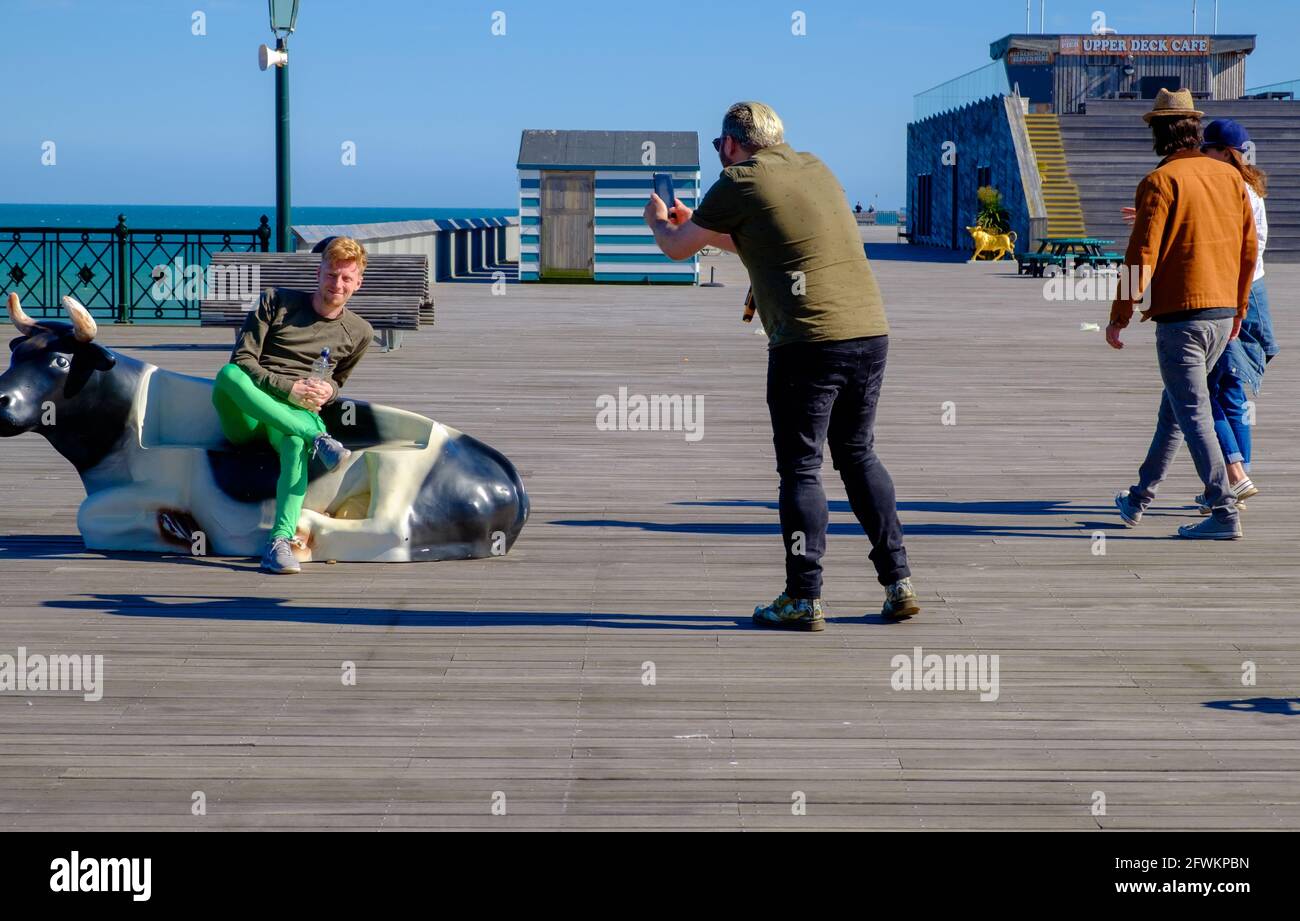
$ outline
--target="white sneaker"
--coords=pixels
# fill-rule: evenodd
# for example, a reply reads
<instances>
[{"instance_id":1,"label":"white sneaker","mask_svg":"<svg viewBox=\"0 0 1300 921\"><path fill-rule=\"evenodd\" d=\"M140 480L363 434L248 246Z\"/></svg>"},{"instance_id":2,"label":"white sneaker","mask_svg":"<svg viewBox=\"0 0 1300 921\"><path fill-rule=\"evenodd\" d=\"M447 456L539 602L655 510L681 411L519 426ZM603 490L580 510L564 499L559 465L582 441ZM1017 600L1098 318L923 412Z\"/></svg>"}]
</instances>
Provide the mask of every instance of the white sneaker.
<instances>
[{"instance_id":1,"label":"white sneaker","mask_svg":"<svg viewBox=\"0 0 1300 921\"><path fill-rule=\"evenodd\" d=\"M1259 490L1250 479L1246 478L1235 484L1230 484L1230 488L1236 497L1236 510L1245 512L1246 506L1244 500L1258 495ZM1212 510L1202 493L1193 499L1198 511L1201 515L1209 515Z\"/></svg>"}]
</instances>

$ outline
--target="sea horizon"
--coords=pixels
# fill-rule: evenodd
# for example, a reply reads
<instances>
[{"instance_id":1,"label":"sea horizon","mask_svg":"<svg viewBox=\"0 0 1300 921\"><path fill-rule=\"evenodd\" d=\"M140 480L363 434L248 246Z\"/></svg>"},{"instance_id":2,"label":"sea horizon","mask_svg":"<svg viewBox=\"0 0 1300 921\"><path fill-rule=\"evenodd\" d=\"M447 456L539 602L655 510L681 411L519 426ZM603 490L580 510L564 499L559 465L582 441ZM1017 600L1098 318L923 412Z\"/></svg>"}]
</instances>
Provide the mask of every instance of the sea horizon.
<instances>
[{"instance_id":1,"label":"sea horizon","mask_svg":"<svg viewBox=\"0 0 1300 921\"><path fill-rule=\"evenodd\" d=\"M273 205L188 205L53 203L0 203L0 228L31 227L110 228L116 225L119 213L125 215L128 227L146 229L255 230L258 226L263 213L274 227L275 210ZM480 217L504 217L517 215L517 207L424 207L300 205L292 208L292 225L379 223L383 222Z\"/></svg>"}]
</instances>

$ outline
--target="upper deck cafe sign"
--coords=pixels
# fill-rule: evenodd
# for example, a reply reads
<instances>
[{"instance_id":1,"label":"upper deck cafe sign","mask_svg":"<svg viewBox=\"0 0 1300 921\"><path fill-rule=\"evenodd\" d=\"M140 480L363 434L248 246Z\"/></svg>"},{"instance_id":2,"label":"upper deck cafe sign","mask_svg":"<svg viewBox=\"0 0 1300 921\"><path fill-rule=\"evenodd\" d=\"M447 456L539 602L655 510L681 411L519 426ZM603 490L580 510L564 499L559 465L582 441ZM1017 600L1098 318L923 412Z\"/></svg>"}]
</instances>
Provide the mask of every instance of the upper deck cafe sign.
<instances>
[{"instance_id":1,"label":"upper deck cafe sign","mask_svg":"<svg viewBox=\"0 0 1300 921\"><path fill-rule=\"evenodd\" d=\"M1163 56L1186 55L1210 55L1210 38L1201 36L1147 36L1087 35L1083 36L1061 36L1059 54L1066 55L1147 55Z\"/></svg>"}]
</instances>

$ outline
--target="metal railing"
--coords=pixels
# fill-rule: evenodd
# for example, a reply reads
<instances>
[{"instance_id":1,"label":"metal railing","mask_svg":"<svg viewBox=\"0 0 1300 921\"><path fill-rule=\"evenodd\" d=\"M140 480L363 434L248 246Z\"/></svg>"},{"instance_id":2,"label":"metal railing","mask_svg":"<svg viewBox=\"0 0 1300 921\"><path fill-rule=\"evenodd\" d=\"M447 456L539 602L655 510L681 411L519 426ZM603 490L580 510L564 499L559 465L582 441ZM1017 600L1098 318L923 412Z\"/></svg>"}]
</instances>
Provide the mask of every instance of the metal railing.
<instances>
[{"instance_id":1,"label":"metal railing","mask_svg":"<svg viewBox=\"0 0 1300 921\"><path fill-rule=\"evenodd\" d=\"M898 211L884 211L878 210L874 212L864 212L855 214L857 222L862 225L889 226L895 226L902 222L904 216Z\"/></svg>"},{"instance_id":2,"label":"metal railing","mask_svg":"<svg viewBox=\"0 0 1300 921\"><path fill-rule=\"evenodd\" d=\"M1004 62L995 61L989 64L924 91L914 96L914 120L918 121L995 96L1010 95L1011 91Z\"/></svg>"},{"instance_id":3,"label":"metal railing","mask_svg":"<svg viewBox=\"0 0 1300 921\"><path fill-rule=\"evenodd\" d=\"M197 323L205 285L205 275L212 253L222 251L268 251L271 234L268 217L264 214L257 229L242 231L195 229L135 229L128 226L122 214L113 228L0 227L0 286L19 295L25 311L35 319L62 316L61 297L71 295L87 307L96 318L123 323Z\"/></svg>"},{"instance_id":4,"label":"metal railing","mask_svg":"<svg viewBox=\"0 0 1300 921\"><path fill-rule=\"evenodd\" d=\"M1292 100L1300 98L1300 79L1296 80L1262 86L1246 90L1246 97L1267 96L1275 98L1288 98Z\"/></svg>"}]
</instances>

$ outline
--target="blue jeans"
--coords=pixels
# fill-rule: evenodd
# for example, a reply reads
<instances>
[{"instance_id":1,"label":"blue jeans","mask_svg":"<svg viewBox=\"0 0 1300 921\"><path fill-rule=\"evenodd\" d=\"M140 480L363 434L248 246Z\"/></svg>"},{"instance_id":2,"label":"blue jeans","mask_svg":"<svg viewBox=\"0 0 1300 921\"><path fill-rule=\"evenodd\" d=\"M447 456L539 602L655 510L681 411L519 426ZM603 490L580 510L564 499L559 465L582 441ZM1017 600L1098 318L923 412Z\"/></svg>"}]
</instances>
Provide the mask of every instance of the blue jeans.
<instances>
[{"instance_id":1,"label":"blue jeans","mask_svg":"<svg viewBox=\"0 0 1300 921\"><path fill-rule=\"evenodd\" d=\"M1224 521L1235 521L1238 515L1234 496L1229 488L1224 458L1216 436L1209 392L1208 375L1227 345L1233 323L1232 319L1157 323L1156 348L1159 367L1164 386L1155 433L1146 458L1139 471L1139 483L1130 489L1130 497L1144 511L1154 500L1158 486L1166 476L1182 442L1185 438L1198 474L1205 486L1205 496L1215 518Z\"/></svg>"},{"instance_id":2,"label":"blue jeans","mask_svg":"<svg viewBox=\"0 0 1300 921\"><path fill-rule=\"evenodd\" d=\"M1209 382L1215 430L1226 463L1241 463L1248 471L1251 463L1252 443L1251 423L1246 421L1248 402L1245 383L1219 360L1209 378Z\"/></svg>"},{"instance_id":3,"label":"blue jeans","mask_svg":"<svg viewBox=\"0 0 1300 921\"><path fill-rule=\"evenodd\" d=\"M1249 393L1258 394L1267 363L1280 351L1273 332L1265 279L1259 279L1251 288L1248 311L1244 321L1239 339L1229 343L1210 375L1209 384L1214 413L1216 434L1227 463L1241 463L1249 471L1252 452L1252 424L1245 421Z\"/></svg>"},{"instance_id":4,"label":"blue jeans","mask_svg":"<svg viewBox=\"0 0 1300 921\"><path fill-rule=\"evenodd\" d=\"M1264 278L1253 283L1249 296L1248 310L1243 322L1239 338L1229 343L1215 369L1226 368L1246 385L1250 393L1258 394L1267 363L1280 352L1280 348L1273 331L1266 282Z\"/></svg>"},{"instance_id":5,"label":"blue jeans","mask_svg":"<svg viewBox=\"0 0 1300 921\"><path fill-rule=\"evenodd\" d=\"M786 593L793 598L820 598L822 585L822 566L828 523L828 505L822 483L823 443L829 443L833 463L844 483L850 506L873 547L869 555L881 584L887 586L910 575L892 478L874 451L874 421L887 358L888 336L878 336L831 342L793 342L769 351L767 394L780 483L779 510L786 555Z\"/></svg>"}]
</instances>

